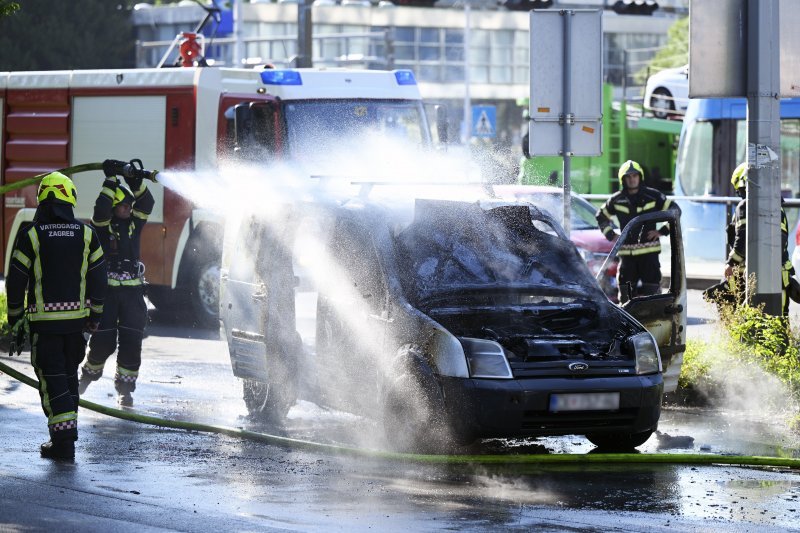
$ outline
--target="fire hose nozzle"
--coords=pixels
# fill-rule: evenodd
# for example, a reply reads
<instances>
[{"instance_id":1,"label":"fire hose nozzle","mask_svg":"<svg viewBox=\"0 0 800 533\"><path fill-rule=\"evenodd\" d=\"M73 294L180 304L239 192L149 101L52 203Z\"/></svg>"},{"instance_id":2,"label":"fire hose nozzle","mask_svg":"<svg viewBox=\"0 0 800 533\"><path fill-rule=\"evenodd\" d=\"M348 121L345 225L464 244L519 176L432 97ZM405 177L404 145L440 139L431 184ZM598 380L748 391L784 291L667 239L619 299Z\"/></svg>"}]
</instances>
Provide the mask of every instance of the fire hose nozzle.
<instances>
[{"instance_id":1,"label":"fire hose nozzle","mask_svg":"<svg viewBox=\"0 0 800 533\"><path fill-rule=\"evenodd\" d=\"M159 171L155 170L147 170L143 168L142 160L138 159L133 159L128 163L127 163L122 166L120 174L127 178L131 178L146 179L156 183L157 181L156 177Z\"/></svg>"},{"instance_id":2,"label":"fire hose nozzle","mask_svg":"<svg viewBox=\"0 0 800 533\"><path fill-rule=\"evenodd\" d=\"M128 162L110 159L106 159L102 164L102 168L108 178L115 175L119 175L129 179L146 179L157 183L156 175L158 171L152 171L144 169L141 159L133 159Z\"/></svg>"}]
</instances>

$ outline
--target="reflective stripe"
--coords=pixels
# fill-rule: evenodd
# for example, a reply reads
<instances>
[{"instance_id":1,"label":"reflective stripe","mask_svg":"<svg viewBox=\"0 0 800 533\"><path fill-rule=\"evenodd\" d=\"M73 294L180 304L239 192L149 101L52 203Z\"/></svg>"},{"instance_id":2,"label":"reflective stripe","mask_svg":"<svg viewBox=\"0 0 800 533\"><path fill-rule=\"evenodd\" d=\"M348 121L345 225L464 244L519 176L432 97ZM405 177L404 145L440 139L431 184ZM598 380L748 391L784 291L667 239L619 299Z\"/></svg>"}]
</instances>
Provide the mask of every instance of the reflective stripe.
<instances>
[{"instance_id":1,"label":"reflective stripe","mask_svg":"<svg viewBox=\"0 0 800 533\"><path fill-rule=\"evenodd\" d=\"M38 352L37 348L38 344L38 333L33 333L31 341L31 363L39 380L39 389L41 397L41 402L43 410L48 417L52 416L52 410L50 406L50 398L47 390L45 377L43 372L37 364L38 356Z\"/></svg>"},{"instance_id":2,"label":"reflective stripe","mask_svg":"<svg viewBox=\"0 0 800 533\"><path fill-rule=\"evenodd\" d=\"M48 425L54 425L63 422L65 422L77 419L77 412L73 411L69 411L69 412L57 414L58 415L53 415L48 417Z\"/></svg>"},{"instance_id":3,"label":"reflective stripe","mask_svg":"<svg viewBox=\"0 0 800 533\"><path fill-rule=\"evenodd\" d=\"M24 305L23 306L13 308L9 307L7 311L7 314L12 317L20 316L23 314L24 310Z\"/></svg>"},{"instance_id":4,"label":"reflective stripe","mask_svg":"<svg viewBox=\"0 0 800 533\"><path fill-rule=\"evenodd\" d=\"M94 263L103 256L103 252L102 247L98 247L98 248L94 253L93 252L89 258L89 262L93 264Z\"/></svg>"},{"instance_id":5,"label":"reflective stripe","mask_svg":"<svg viewBox=\"0 0 800 533\"><path fill-rule=\"evenodd\" d=\"M95 374L102 373L103 368L105 363L103 362L95 364L90 362L87 360L84 364L84 368L90 372L91 374Z\"/></svg>"},{"instance_id":6,"label":"reflective stripe","mask_svg":"<svg viewBox=\"0 0 800 533\"><path fill-rule=\"evenodd\" d=\"M729 259L737 263L741 263L744 261L744 257L743 257L733 250L732 249Z\"/></svg>"},{"instance_id":7,"label":"reflective stripe","mask_svg":"<svg viewBox=\"0 0 800 533\"><path fill-rule=\"evenodd\" d=\"M136 210L132 210L132 215L137 218L144 220L147 220L149 214L142 211Z\"/></svg>"},{"instance_id":8,"label":"reflective stripe","mask_svg":"<svg viewBox=\"0 0 800 533\"><path fill-rule=\"evenodd\" d=\"M15 250L12 256L13 258L17 260L21 263L27 268L29 269L31 265L31 261L25 254L18 250Z\"/></svg>"},{"instance_id":9,"label":"reflective stripe","mask_svg":"<svg viewBox=\"0 0 800 533\"><path fill-rule=\"evenodd\" d=\"M604 235L607 235L614 232L613 228L611 226L607 225L602 230Z\"/></svg>"},{"instance_id":10,"label":"reflective stripe","mask_svg":"<svg viewBox=\"0 0 800 533\"><path fill-rule=\"evenodd\" d=\"M98 305L90 305L90 311L95 313L98 314L102 314L103 312L104 307L103 303Z\"/></svg>"},{"instance_id":11,"label":"reflective stripe","mask_svg":"<svg viewBox=\"0 0 800 533\"><path fill-rule=\"evenodd\" d=\"M618 211L622 213L628 214L631 212L630 211L629 207L622 205L615 205L615 210Z\"/></svg>"},{"instance_id":12,"label":"reflective stripe","mask_svg":"<svg viewBox=\"0 0 800 533\"><path fill-rule=\"evenodd\" d=\"M94 226L98 227L102 227L109 226L110 224L110 219L108 220L102 221L98 221L92 218L91 222Z\"/></svg>"},{"instance_id":13,"label":"reflective stripe","mask_svg":"<svg viewBox=\"0 0 800 533\"><path fill-rule=\"evenodd\" d=\"M34 274L35 280L34 293L36 301L36 310L38 314L43 312L43 301L42 278L42 273L41 260L39 252L40 248L40 244L38 238L38 234L35 227L33 227L27 232L32 245L34 256ZM29 317L33 320L35 318Z\"/></svg>"},{"instance_id":14,"label":"reflective stripe","mask_svg":"<svg viewBox=\"0 0 800 533\"><path fill-rule=\"evenodd\" d=\"M122 376L130 376L134 377L138 376L138 371L133 370L129 370L118 366L117 369L117 374L121 375Z\"/></svg>"},{"instance_id":15,"label":"reflective stripe","mask_svg":"<svg viewBox=\"0 0 800 533\"><path fill-rule=\"evenodd\" d=\"M119 280L108 278L108 286L138 286L143 284L142 278L139 278L127 280Z\"/></svg>"},{"instance_id":16,"label":"reflective stripe","mask_svg":"<svg viewBox=\"0 0 800 533\"><path fill-rule=\"evenodd\" d=\"M610 214L606 207L603 207L601 210L604 215L608 218L612 218L613 215Z\"/></svg>"},{"instance_id":17,"label":"reflective stripe","mask_svg":"<svg viewBox=\"0 0 800 533\"><path fill-rule=\"evenodd\" d=\"M636 256L643 255L651 253L658 253L662 250L660 245L655 245L651 246L633 249L620 249L617 255L624 256Z\"/></svg>"},{"instance_id":18,"label":"reflective stripe","mask_svg":"<svg viewBox=\"0 0 800 533\"><path fill-rule=\"evenodd\" d=\"M656 204L656 202L654 201L646 203L642 208L642 211L647 211L647 210L655 208Z\"/></svg>"},{"instance_id":19,"label":"reflective stripe","mask_svg":"<svg viewBox=\"0 0 800 533\"><path fill-rule=\"evenodd\" d=\"M744 219L737 220L735 227L737 228L743 225L747 225L747 221L745 217Z\"/></svg>"},{"instance_id":20,"label":"reflective stripe","mask_svg":"<svg viewBox=\"0 0 800 533\"><path fill-rule=\"evenodd\" d=\"M68 311L51 311L45 312L29 313L28 316L31 321L69 320L74 319L89 317L89 308L83 308L83 309Z\"/></svg>"},{"instance_id":21,"label":"reflective stripe","mask_svg":"<svg viewBox=\"0 0 800 533\"><path fill-rule=\"evenodd\" d=\"M107 187L103 187L101 190L101 194L105 195L113 200L115 196L115 191Z\"/></svg>"},{"instance_id":22,"label":"reflective stripe","mask_svg":"<svg viewBox=\"0 0 800 533\"><path fill-rule=\"evenodd\" d=\"M667 210L670 206L672 203L672 202L668 197L665 201L665 202L662 209L665 210Z\"/></svg>"},{"instance_id":23,"label":"reflective stripe","mask_svg":"<svg viewBox=\"0 0 800 533\"><path fill-rule=\"evenodd\" d=\"M85 310L86 294L86 276L88 269L90 247L92 238L92 229L86 225L84 227L84 246L82 256L82 262L80 274L81 277L80 284L79 300L81 304L81 308Z\"/></svg>"}]
</instances>

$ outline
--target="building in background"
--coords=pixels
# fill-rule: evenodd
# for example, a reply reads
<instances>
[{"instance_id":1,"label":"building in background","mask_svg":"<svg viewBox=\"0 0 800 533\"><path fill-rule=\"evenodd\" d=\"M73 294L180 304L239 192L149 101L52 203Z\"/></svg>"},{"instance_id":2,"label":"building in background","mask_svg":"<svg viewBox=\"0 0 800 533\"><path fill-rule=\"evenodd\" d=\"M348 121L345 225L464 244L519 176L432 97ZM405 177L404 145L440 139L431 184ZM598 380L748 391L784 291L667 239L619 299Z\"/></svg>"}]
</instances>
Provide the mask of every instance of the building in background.
<instances>
[{"instance_id":1,"label":"building in background","mask_svg":"<svg viewBox=\"0 0 800 533\"><path fill-rule=\"evenodd\" d=\"M520 9L519 0L505 0L511 9L488 0L469 0L469 9L463 1L441 0L432 7L398 6L383 0L376 6L365 0L316 0L312 9L313 66L344 66L352 68L383 69L407 68L414 72L426 102L447 104L454 141L493 146L494 152L507 152L514 164L519 159L521 138L526 128L521 102L529 95L529 12ZM278 68L293 66L298 53L298 4L294 1L272 3L254 0L237 6L236 13L223 11L219 24L211 23L204 28L205 57L216 65L234 66L269 63ZM651 16L617 14L613 8L614 0L572 1L527 2L562 9L603 9L604 80L618 88L615 95L622 96L622 88L630 84L631 75L640 69L666 41L668 29L677 18L688 15L688 0L662 0ZM195 29L207 13L193 1L157 6L138 4L133 12L137 43L137 67L153 67L163 62L167 67L177 54L166 54L178 34ZM474 124L466 124L473 106L494 109L492 131L474 137ZM634 88L624 94L641 97L640 89ZM241 22L234 25L235 14Z\"/></svg>"}]
</instances>

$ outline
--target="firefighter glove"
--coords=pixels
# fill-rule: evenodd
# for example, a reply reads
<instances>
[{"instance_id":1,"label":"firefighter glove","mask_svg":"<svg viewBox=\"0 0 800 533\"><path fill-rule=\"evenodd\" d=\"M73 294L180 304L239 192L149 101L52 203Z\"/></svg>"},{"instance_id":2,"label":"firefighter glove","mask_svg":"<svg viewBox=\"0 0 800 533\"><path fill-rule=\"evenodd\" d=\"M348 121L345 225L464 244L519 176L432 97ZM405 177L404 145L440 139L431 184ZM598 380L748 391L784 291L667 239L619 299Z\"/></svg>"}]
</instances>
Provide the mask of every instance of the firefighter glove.
<instances>
[{"instance_id":1,"label":"firefighter glove","mask_svg":"<svg viewBox=\"0 0 800 533\"><path fill-rule=\"evenodd\" d=\"M108 159L103 161L102 166L103 171L105 176L110 178L118 175L122 175L124 166L126 163L122 161Z\"/></svg>"},{"instance_id":2,"label":"firefighter glove","mask_svg":"<svg viewBox=\"0 0 800 533\"><path fill-rule=\"evenodd\" d=\"M11 336L9 352L9 356L20 355L25 345L29 332L29 323L26 317L13 324L11 331Z\"/></svg>"},{"instance_id":3,"label":"firefighter glove","mask_svg":"<svg viewBox=\"0 0 800 533\"><path fill-rule=\"evenodd\" d=\"M132 192L136 193L141 188L142 184L142 177L130 177L124 176L124 180L131 190Z\"/></svg>"},{"instance_id":4,"label":"firefighter glove","mask_svg":"<svg viewBox=\"0 0 800 533\"><path fill-rule=\"evenodd\" d=\"M614 242L617 238L618 237L617 233L613 231L609 231L608 233L604 233L605 236L610 242Z\"/></svg>"}]
</instances>

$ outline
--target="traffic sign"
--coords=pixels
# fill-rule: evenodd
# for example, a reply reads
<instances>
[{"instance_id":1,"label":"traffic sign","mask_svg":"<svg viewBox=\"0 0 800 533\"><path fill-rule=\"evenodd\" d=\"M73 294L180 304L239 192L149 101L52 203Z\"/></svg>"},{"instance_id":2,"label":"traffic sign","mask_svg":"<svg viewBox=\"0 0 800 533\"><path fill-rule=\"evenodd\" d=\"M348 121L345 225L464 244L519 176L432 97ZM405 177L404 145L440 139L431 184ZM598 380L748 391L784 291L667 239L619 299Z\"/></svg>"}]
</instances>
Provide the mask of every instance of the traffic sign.
<instances>
[{"instance_id":1,"label":"traffic sign","mask_svg":"<svg viewBox=\"0 0 800 533\"><path fill-rule=\"evenodd\" d=\"M496 106L472 106L472 137L491 138L496 137Z\"/></svg>"}]
</instances>

